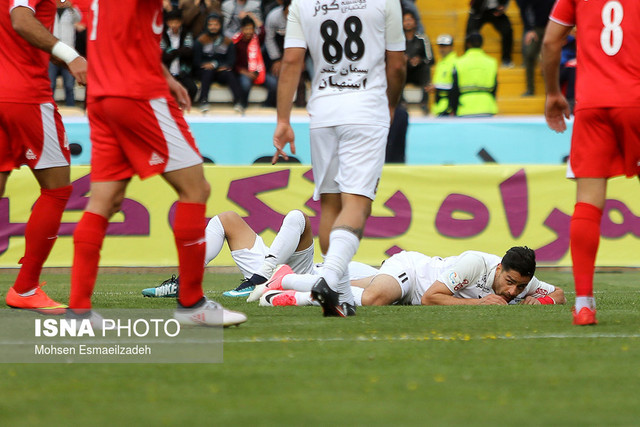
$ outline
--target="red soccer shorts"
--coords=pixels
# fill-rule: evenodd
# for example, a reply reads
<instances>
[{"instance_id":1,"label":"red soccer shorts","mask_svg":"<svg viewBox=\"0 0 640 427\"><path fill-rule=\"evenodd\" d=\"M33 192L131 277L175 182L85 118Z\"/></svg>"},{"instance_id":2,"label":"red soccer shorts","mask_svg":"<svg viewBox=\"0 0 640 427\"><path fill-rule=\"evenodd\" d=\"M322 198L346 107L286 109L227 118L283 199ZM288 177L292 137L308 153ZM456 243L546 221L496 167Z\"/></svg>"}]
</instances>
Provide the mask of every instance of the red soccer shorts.
<instances>
[{"instance_id":1,"label":"red soccer shorts","mask_svg":"<svg viewBox=\"0 0 640 427\"><path fill-rule=\"evenodd\" d=\"M571 178L607 178L620 175L633 176L640 174L640 108L622 107L615 108L593 108L576 110L571 146L569 166L567 176Z\"/></svg>"},{"instance_id":2,"label":"red soccer shorts","mask_svg":"<svg viewBox=\"0 0 640 427\"><path fill-rule=\"evenodd\" d=\"M0 171L7 172L26 164L32 169L44 169L54 167L68 166L70 161L70 152L61 118L55 105L51 103L40 104L0 103Z\"/></svg>"},{"instance_id":3,"label":"red soccer shorts","mask_svg":"<svg viewBox=\"0 0 640 427\"><path fill-rule=\"evenodd\" d=\"M142 100L114 97L103 97L88 104L88 114L92 140L91 181L116 181L126 179L136 174L143 179L154 175L181 169L202 163L202 159L182 113L173 98L165 99Z\"/></svg>"}]
</instances>

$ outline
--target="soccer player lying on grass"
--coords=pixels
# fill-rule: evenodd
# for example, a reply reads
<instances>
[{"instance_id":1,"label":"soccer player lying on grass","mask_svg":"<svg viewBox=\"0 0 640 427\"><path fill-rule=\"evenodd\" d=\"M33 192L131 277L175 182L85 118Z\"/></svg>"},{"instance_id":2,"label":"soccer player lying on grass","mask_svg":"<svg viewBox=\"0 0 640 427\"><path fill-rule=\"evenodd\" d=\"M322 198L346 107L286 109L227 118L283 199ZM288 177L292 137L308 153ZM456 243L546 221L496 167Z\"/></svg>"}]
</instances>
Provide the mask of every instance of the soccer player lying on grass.
<instances>
[{"instance_id":1,"label":"soccer player lying on grass","mask_svg":"<svg viewBox=\"0 0 640 427\"><path fill-rule=\"evenodd\" d=\"M357 305L469 305L544 304L564 304L566 300L562 289L535 278L535 252L527 247L512 247L502 259L498 256L476 251L467 251L458 256L444 258L427 256L417 252L401 252L387 259L376 273L358 279L357 263L350 263L352 289ZM268 282L257 287L247 301L256 301L260 293L260 305L312 305L309 289L305 292L305 286L309 286L308 275L285 274L281 267Z\"/></svg>"},{"instance_id":2,"label":"soccer player lying on grass","mask_svg":"<svg viewBox=\"0 0 640 427\"><path fill-rule=\"evenodd\" d=\"M270 248L266 245L261 237L236 213L232 211L224 212L212 218L207 225L205 234L206 246L205 265L218 256L226 239L232 258L243 274L244 279L238 287L223 294L232 297L246 297L254 290L255 286L266 282L273 274L279 264L286 264L290 266L293 272L303 274L313 272L314 260L313 235L308 217L302 212L298 210L293 210L286 215L279 231ZM173 276L157 287L144 289L141 293L147 297L176 297L179 284L179 277Z\"/></svg>"}]
</instances>

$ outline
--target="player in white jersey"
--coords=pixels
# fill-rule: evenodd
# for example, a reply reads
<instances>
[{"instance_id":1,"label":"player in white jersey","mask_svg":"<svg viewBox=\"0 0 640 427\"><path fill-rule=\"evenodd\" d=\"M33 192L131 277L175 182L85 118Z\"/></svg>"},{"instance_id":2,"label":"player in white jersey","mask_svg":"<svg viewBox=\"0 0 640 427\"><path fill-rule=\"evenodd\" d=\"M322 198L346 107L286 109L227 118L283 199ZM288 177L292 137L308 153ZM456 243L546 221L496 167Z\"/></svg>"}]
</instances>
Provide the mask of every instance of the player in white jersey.
<instances>
[{"instance_id":1,"label":"player in white jersey","mask_svg":"<svg viewBox=\"0 0 640 427\"><path fill-rule=\"evenodd\" d=\"M535 252L527 247L513 247L501 258L495 255L474 251L467 251L458 256L444 258L427 256L417 252L401 252L387 259L378 270L372 273L362 269L359 263L350 263L351 283L357 305L388 305L392 304L415 305L501 305L521 303L526 304L564 304L566 300L562 289L535 278ZM304 276L292 275L279 278L279 283L270 283L261 298L261 305L311 305L309 289L304 293L303 283ZM299 292L287 290L295 287Z\"/></svg>"},{"instance_id":2,"label":"player in white jersey","mask_svg":"<svg viewBox=\"0 0 640 427\"><path fill-rule=\"evenodd\" d=\"M314 272L314 255L313 236L309 218L300 210L292 210L284 217L282 225L269 248L262 239L236 212L228 211L217 215L208 222L205 232L206 251L205 256L205 265L217 257L226 241L234 261L245 278L236 289L226 291L223 295L233 297L247 297L254 290L255 286L264 283L275 274L296 273L305 274ZM157 286L141 290L144 297L177 297L180 279L174 275ZM286 269L277 270L277 265L287 263Z\"/></svg>"},{"instance_id":3,"label":"player in white jersey","mask_svg":"<svg viewBox=\"0 0 640 427\"><path fill-rule=\"evenodd\" d=\"M389 126L404 84L406 70L405 45L400 4L397 0L361 0L357 2L293 0L289 10L284 52L278 87L277 113L278 121L273 140L277 151L273 158L274 164L280 155L287 158L284 148L288 142L295 154L294 134L290 124L290 116L293 99L308 49L314 64L314 76L309 104L311 154L315 185L314 200L321 199L320 246L326 258L312 293L322 306L324 315L344 317L355 314L355 306L348 279L347 267L358 248L381 175Z\"/></svg>"}]
</instances>

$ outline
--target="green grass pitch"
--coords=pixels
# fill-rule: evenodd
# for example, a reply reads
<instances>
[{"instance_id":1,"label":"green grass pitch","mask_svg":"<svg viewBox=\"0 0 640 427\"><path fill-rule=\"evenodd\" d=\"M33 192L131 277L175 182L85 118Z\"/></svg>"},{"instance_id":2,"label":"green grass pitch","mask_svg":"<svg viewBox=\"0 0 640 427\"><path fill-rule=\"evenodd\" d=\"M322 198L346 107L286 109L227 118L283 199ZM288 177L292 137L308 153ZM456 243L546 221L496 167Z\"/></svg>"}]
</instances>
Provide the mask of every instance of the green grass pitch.
<instances>
[{"instance_id":1,"label":"green grass pitch","mask_svg":"<svg viewBox=\"0 0 640 427\"><path fill-rule=\"evenodd\" d=\"M540 269L538 276L567 290L567 306L448 307L360 307L356 317L347 319L323 318L318 307L265 308L221 295L222 291L235 287L240 275L207 273L205 280L206 294L228 307L246 312L250 321L224 331L224 364L0 364L0 426L43 425L150 425L210 425L214 426L293 425L488 425L628 426L640 424L640 310L640 272L597 273L596 280L599 325L592 327L572 327L569 312L574 299L570 273ZM165 280L165 274L100 274L93 303L97 307L173 307L173 300L141 298L140 290ZM48 293L56 299L67 301L69 274L44 274ZM15 275L0 273L0 294L3 298Z\"/></svg>"}]
</instances>

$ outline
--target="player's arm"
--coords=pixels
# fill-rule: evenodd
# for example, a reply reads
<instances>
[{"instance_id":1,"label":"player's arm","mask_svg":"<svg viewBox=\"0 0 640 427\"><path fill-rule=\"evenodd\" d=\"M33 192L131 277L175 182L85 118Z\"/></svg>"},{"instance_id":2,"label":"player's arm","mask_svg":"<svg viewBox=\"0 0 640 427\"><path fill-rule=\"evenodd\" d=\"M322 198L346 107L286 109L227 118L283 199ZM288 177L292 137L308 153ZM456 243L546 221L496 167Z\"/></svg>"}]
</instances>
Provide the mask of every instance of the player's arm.
<instances>
[{"instance_id":1,"label":"player's arm","mask_svg":"<svg viewBox=\"0 0 640 427\"><path fill-rule=\"evenodd\" d=\"M543 297L528 296L520 302L520 304L531 305L544 305L565 304L566 300L563 289L555 286L555 290L549 294Z\"/></svg>"},{"instance_id":2,"label":"player's arm","mask_svg":"<svg viewBox=\"0 0 640 427\"><path fill-rule=\"evenodd\" d=\"M180 108L180 109L184 110L189 111L191 107L191 101L188 94L187 90L173 77L167 68L163 63L162 65L163 75L167 81L169 88L170 92L174 97Z\"/></svg>"},{"instance_id":3,"label":"player's arm","mask_svg":"<svg viewBox=\"0 0 640 427\"><path fill-rule=\"evenodd\" d=\"M30 44L39 49L51 54L66 63L71 73L80 84L86 84L87 63L85 59L73 48L67 45L56 38L51 33L35 16L34 12L30 7L19 6L11 9L11 18L12 26L16 33Z\"/></svg>"},{"instance_id":4,"label":"player's arm","mask_svg":"<svg viewBox=\"0 0 640 427\"><path fill-rule=\"evenodd\" d=\"M272 159L272 165L278 161L278 157L282 156L285 160L289 157L283 149L289 142L292 155L295 154L295 136L290 123L290 118L294 95L297 89L304 64L306 49L298 47L285 48L282 58L277 90L277 124L273 139L273 145L277 149Z\"/></svg>"},{"instance_id":5,"label":"player's arm","mask_svg":"<svg viewBox=\"0 0 640 427\"><path fill-rule=\"evenodd\" d=\"M393 118L393 114L400 99L406 78L406 59L404 51L386 51L386 66L387 88L387 93L389 109L391 114L391 118Z\"/></svg>"},{"instance_id":6,"label":"player's arm","mask_svg":"<svg viewBox=\"0 0 640 427\"><path fill-rule=\"evenodd\" d=\"M422 305L506 305L507 303L503 298L495 294L491 294L483 298L478 299L462 298L454 297L452 291L443 283L439 281L435 281L425 292L422 297L421 302Z\"/></svg>"},{"instance_id":7,"label":"player's arm","mask_svg":"<svg viewBox=\"0 0 640 427\"><path fill-rule=\"evenodd\" d=\"M570 118L570 109L567 101L561 91L559 80L559 69L561 58L561 52L567 36L570 32L572 27L563 25L550 20L547 25L544 36L542 48L542 65L545 84L546 95L545 114L546 122L551 129L557 132L564 132L566 129L565 117Z\"/></svg>"}]
</instances>

